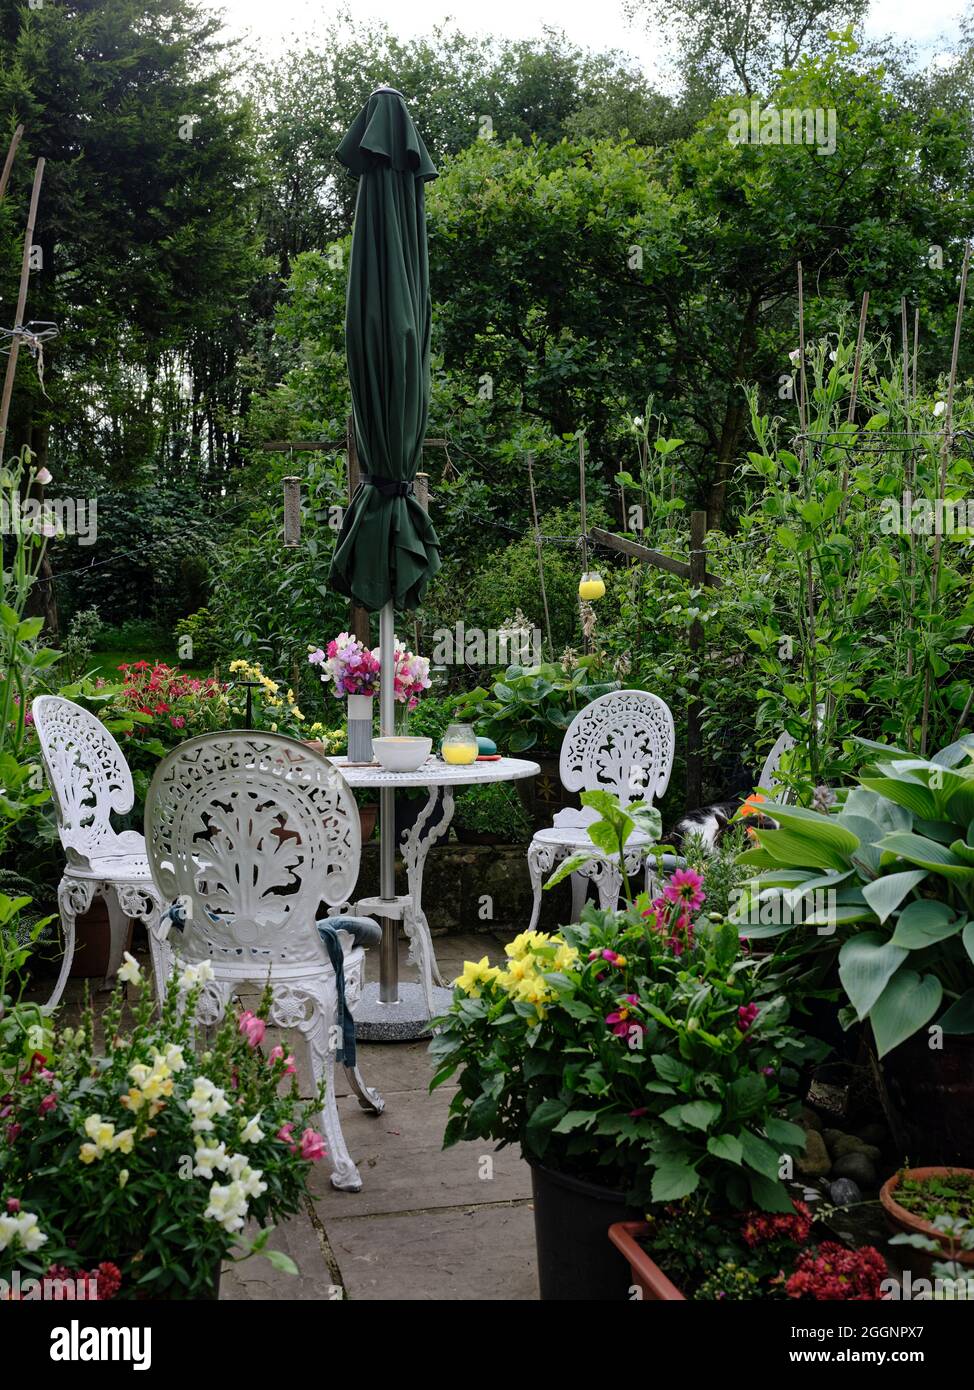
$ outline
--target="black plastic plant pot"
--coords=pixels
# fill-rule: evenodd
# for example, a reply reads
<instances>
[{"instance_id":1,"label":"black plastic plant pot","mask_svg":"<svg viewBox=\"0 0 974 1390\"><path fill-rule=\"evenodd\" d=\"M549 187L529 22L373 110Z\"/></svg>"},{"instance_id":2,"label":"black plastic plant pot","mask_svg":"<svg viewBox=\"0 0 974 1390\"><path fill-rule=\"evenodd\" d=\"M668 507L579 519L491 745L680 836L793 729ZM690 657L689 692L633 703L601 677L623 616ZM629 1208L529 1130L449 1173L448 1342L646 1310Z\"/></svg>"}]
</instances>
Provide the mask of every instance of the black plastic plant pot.
<instances>
[{"instance_id":1,"label":"black plastic plant pot","mask_svg":"<svg viewBox=\"0 0 974 1390\"><path fill-rule=\"evenodd\" d=\"M617 1191L556 1172L532 1162L531 1166L540 1295L542 1301L629 1301L632 1279L628 1262L609 1241L608 1228L615 1222L641 1220L644 1214L628 1205Z\"/></svg>"}]
</instances>

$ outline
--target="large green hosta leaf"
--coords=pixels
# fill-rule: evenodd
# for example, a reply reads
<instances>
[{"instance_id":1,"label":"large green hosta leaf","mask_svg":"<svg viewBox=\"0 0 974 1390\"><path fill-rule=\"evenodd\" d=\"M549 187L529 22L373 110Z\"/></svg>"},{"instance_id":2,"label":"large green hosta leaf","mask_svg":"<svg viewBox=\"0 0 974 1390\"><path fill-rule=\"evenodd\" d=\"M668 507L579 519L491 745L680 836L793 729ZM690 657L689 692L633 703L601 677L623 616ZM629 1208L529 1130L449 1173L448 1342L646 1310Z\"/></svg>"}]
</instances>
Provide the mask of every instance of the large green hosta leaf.
<instances>
[{"instance_id":1,"label":"large green hosta leaf","mask_svg":"<svg viewBox=\"0 0 974 1390\"><path fill-rule=\"evenodd\" d=\"M846 797L842 813L836 818L841 821L845 815L862 817L882 827L885 831L900 830L911 830L913 821L913 815L905 808L864 787L858 787L851 790Z\"/></svg>"},{"instance_id":2,"label":"large green hosta leaf","mask_svg":"<svg viewBox=\"0 0 974 1390\"><path fill-rule=\"evenodd\" d=\"M771 857L773 862L782 866L814 868L842 871L849 867L848 857L826 840L788 829L783 828L776 830L756 830L756 835L761 846Z\"/></svg>"},{"instance_id":3,"label":"large green hosta leaf","mask_svg":"<svg viewBox=\"0 0 974 1390\"><path fill-rule=\"evenodd\" d=\"M882 924L897 909L908 893L927 877L927 870L915 869L889 874L881 877L863 887L863 895Z\"/></svg>"},{"instance_id":4,"label":"large green hosta leaf","mask_svg":"<svg viewBox=\"0 0 974 1390\"><path fill-rule=\"evenodd\" d=\"M860 1021L864 1020L886 987L890 979L910 953L904 948L893 946L887 938L878 933L868 931L858 933L843 944L839 954L839 976L844 989Z\"/></svg>"},{"instance_id":5,"label":"large green hosta leaf","mask_svg":"<svg viewBox=\"0 0 974 1390\"><path fill-rule=\"evenodd\" d=\"M946 1034L961 1035L974 1033L974 988L972 988L954 1002L937 1021Z\"/></svg>"},{"instance_id":6,"label":"large green hosta leaf","mask_svg":"<svg viewBox=\"0 0 974 1390\"><path fill-rule=\"evenodd\" d=\"M869 1015L880 1059L912 1035L932 1018L941 1003L943 991L940 981L932 974L921 976L914 971L900 970L890 980L880 997L873 1006Z\"/></svg>"},{"instance_id":7,"label":"large green hosta leaf","mask_svg":"<svg viewBox=\"0 0 974 1390\"><path fill-rule=\"evenodd\" d=\"M864 787L905 808L915 817L932 820L937 818L937 803L934 795L922 781L913 776L873 775L863 775L860 779ZM883 764L883 772L887 773L897 764Z\"/></svg>"},{"instance_id":8,"label":"large green hosta leaf","mask_svg":"<svg viewBox=\"0 0 974 1390\"><path fill-rule=\"evenodd\" d=\"M938 900L922 899L908 904L899 915L891 944L911 950L917 950L934 945L958 933L965 926L966 918L957 916L949 905Z\"/></svg>"},{"instance_id":9,"label":"large green hosta leaf","mask_svg":"<svg viewBox=\"0 0 974 1390\"><path fill-rule=\"evenodd\" d=\"M805 808L769 803L766 809L768 815L776 821L778 825L817 842L826 844L844 858L846 867L849 857L859 846L859 839L851 830L839 823L838 817L823 814Z\"/></svg>"},{"instance_id":10,"label":"large green hosta leaf","mask_svg":"<svg viewBox=\"0 0 974 1390\"><path fill-rule=\"evenodd\" d=\"M966 864L948 848L930 839L912 833L894 832L885 836L879 843L878 848L886 854L894 855L959 883L969 883L974 876L974 867Z\"/></svg>"}]
</instances>

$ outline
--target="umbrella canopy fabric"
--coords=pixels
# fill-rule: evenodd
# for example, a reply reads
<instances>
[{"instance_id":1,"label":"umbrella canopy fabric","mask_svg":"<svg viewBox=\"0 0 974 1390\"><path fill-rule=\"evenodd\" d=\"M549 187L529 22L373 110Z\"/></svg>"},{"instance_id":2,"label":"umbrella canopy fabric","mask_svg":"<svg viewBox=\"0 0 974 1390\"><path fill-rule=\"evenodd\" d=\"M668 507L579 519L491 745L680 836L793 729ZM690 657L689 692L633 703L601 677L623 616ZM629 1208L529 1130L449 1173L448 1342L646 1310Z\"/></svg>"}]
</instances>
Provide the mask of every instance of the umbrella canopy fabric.
<instances>
[{"instance_id":1,"label":"umbrella canopy fabric","mask_svg":"<svg viewBox=\"0 0 974 1390\"><path fill-rule=\"evenodd\" d=\"M400 93L382 87L370 97L340 144L336 157L359 182L349 270L346 313L346 347L356 440L363 479L344 517L329 575L330 586L374 612L390 600L400 609L415 609L440 565L438 539L430 520L412 492L428 421L431 317L424 184L438 175Z\"/></svg>"}]
</instances>

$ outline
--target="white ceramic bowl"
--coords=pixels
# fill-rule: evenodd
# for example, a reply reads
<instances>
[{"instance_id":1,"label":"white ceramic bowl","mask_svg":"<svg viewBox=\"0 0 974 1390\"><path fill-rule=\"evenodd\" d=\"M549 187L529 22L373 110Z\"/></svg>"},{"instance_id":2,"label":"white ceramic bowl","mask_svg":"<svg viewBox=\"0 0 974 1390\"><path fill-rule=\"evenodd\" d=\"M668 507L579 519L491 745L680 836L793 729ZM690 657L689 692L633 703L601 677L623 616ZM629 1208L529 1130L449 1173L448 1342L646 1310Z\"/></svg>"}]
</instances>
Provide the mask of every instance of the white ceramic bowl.
<instances>
[{"instance_id":1,"label":"white ceramic bowl","mask_svg":"<svg viewBox=\"0 0 974 1390\"><path fill-rule=\"evenodd\" d=\"M430 757L433 741L431 737L390 736L372 739L375 755L384 770L391 772L414 772Z\"/></svg>"}]
</instances>

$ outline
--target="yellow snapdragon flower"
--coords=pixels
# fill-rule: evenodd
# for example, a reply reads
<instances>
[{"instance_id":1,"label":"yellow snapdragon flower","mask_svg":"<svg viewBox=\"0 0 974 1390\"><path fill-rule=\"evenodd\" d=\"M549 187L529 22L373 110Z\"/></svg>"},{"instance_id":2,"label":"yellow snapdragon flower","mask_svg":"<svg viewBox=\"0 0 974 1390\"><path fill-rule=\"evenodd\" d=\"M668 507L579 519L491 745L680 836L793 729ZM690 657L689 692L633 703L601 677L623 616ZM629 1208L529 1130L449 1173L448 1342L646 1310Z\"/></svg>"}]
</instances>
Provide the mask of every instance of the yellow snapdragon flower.
<instances>
[{"instance_id":1,"label":"yellow snapdragon flower","mask_svg":"<svg viewBox=\"0 0 974 1390\"><path fill-rule=\"evenodd\" d=\"M482 985L497 979L500 973L496 967L490 967L486 954L479 962L464 961L464 971L454 982L455 987L459 988L468 996L476 998L480 996Z\"/></svg>"}]
</instances>

